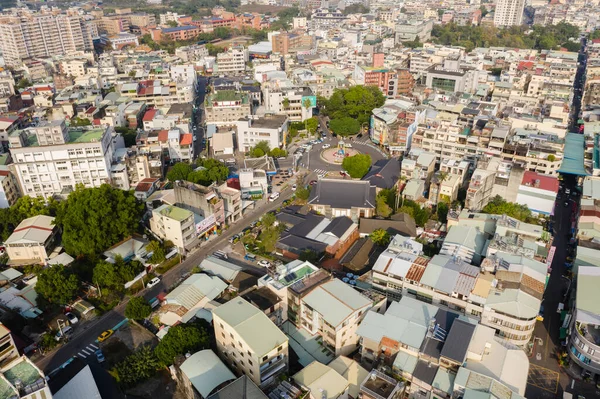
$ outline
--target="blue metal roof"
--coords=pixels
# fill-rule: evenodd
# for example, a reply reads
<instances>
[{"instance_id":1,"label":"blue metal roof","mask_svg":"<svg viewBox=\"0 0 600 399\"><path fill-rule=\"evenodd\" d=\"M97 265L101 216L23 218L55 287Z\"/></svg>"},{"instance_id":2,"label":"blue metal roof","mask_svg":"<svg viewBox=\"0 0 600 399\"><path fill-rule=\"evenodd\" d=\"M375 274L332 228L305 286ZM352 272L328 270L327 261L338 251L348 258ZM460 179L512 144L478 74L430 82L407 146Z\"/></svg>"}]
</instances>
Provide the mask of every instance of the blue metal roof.
<instances>
[{"instance_id":1,"label":"blue metal roof","mask_svg":"<svg viewBox=\"0 0 600 399\"><path fill-rule=\"evenodd\" d=\"M564 150L564 158L561 167L557 172L564 174L570 174L580 176L587 176L588 174L584 167L584 161L585 139L583 134L573 133L568 133L566 136Z\"/></svg>"}]
</instances>

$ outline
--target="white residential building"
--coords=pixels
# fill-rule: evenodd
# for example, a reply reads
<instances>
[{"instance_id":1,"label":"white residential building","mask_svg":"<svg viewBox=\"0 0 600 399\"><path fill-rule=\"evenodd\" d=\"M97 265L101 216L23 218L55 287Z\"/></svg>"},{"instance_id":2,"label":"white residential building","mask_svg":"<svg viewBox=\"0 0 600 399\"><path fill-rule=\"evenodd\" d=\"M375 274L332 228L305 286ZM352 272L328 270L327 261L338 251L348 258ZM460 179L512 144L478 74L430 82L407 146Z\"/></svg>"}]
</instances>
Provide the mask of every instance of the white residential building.
<instances>
[{"instance_id":1,"label":"white residential building","mask_svg":"<svg viewBox=\"0 0 600 399\"><path fill-rule=\"evenodd\" d=\"M97 187L105 183L110 183L110 173L113 154L116 149L124 146L122 137L114 132L112 127L85 130L81 129L67 129L64 119L40 124L35 128L14 131L9 137L10 151L15 164L15 170L23 195L48 197L56 195L68 195L79 183L87 187Z\"/></svg>"},{"instance_id":2,"label":"white residential building","mask_svg":"<svg viewBox=\"0 0 600 399\"><path fill-rule=\"evenodd\" d=\"M198 244L198 240L196 232L195 216L194 213L188 210L171 205L163 205L152 211L152 217L150 220L150 228L155 235L161 239L171 241L181 251L190 250Z\"/></svg>"},{"instance_id":3,"label":"white residential building","mask_svg":"<svg viewBox=\"0 0 600 399\"><path fill-rule=\"evenodd\" d=\"M525 4L525 0L497 0L496 7L494 13L494 25L500 27L518 26L522 24L524 10Z\"/></svg>"},{"instance_id":4,"label":"white residential building","mask_svg":"<svg viewBox=\"0 0 600 399\"><path fill-rule=\"evenodd\" d=\"M285 115L270 115L262 117L253 117L240 119L236 122L237 130L237 146L239 151L247 152L259 142L263 141L267 141L271 149L284 147L286 143L286 138L288 130L289 118Z\"/></svg>"},{"instance_id":5,"label":"white residential building","mask_svg":"<svg viewBox=\"0 0 600 399\"><path fill-rule=\"evenodd\" d=\"M264 387L272 383L279 375L288 371L288 337L260 310L239 296L212 310L213 322L218 351L224 361L230 365L233 369L244 374L260 387Z\"/></svg>"},{"instance_id":6,"label":"white residential building","mask_svg":"<svg viewBox=\"0 0 600 399\"><path fill-rule=\"evenodd\" d=\"M216 63L216 69L213 73L220 74L243 74L246 70L246 63L248 60L248 50L240 46L231 48L226 52L217 54Z\"/></svg>"}]
</instances>

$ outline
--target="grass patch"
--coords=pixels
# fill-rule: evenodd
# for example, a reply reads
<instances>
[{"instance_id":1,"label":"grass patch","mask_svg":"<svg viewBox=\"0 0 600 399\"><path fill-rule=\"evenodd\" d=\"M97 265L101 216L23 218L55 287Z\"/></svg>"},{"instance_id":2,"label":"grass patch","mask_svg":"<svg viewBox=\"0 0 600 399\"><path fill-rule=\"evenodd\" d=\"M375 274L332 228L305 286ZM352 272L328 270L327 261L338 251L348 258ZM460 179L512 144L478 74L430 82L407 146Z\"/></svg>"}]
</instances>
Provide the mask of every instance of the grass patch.
<instances>
[{"instance_id":1,"label":"grass patch","mask_svg":"<svg viewBox=\"0 0 600 399\"><path fill-rule=\"evenodd\" d=\"M180 255L178 255L173 258L164 262L159 266L155 269L155 272L162 275L172 268L180 262Z\"/></svg>"}]
</instances>

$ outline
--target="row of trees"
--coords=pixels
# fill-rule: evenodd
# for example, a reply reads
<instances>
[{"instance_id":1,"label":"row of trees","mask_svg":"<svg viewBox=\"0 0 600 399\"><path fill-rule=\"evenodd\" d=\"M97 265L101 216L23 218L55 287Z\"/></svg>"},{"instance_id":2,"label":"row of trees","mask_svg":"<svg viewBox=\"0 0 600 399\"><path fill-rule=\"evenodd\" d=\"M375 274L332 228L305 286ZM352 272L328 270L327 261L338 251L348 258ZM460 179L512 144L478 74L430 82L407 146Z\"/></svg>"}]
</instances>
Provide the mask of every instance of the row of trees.
<instances>
[{"instance_id":1,"label":"row of trees","mask_svg":"<svg viewBox=\"0 0 600 399\"><path fill-rule=\"evenodd\" d=\"M118 383L124 387L131 387L155 375L159 369L172 365L176 357L188 352L193 353L210 347L210 336L207 328L199 323L187 324L171 327L165 336L153 350L150 346L145 346L123 360L110 370L110 374L116 379Z\"/></svg>"},{"instance_id":2,"label":"row of trees","mask_svg":"<svg viewBox=\"0 0 600 399\"><path fill-rule=\"evenodd\" d=\"M570 51L578 51L580 46L578 42L571 41L572 38L577 39L579 35L579 28L569 23L562 22L558 24L545 26L536 25L531 28L524 26L516 26L508 28L499 28L492 26L459 26L454 23L442 25L435 24L432 31L432 42L448 45L456 45L465 47L468 52L477 47L491 47L495 46L506 47L544 49L555 49L561 46Z\"/></svg>"},{"instance_id":3,"label":"row of trees","mask_svg":"<svg viewBox=\"0 0 600 399\"><path fill-rule=\"evenodd\" d=\"M166 176L171 181L181 180L203 185L208 186L214 182L222 182L226 180L229 174L229 169L221 162L215 159L209 158L199 158L196 162L196 166L197 170L190 164L186 162L180 162L175 164L169 171Z\"/></svg>"},{"instance_id":4,"label":"row of trees","mask_svg":"<svg viewBox=\"0 0 600 399\"><path fill-rule=\"evenodd\" d=\"M504 214L524 222L531 223L537 223L539 222L538 218L534 217L530 209L525 205L509 202L497 194L482 210L483 213L502 215Z\"/></svg>"},{"instance_id":5,"label":"row of trees","mask_svg":"<svg viewBox=\"0 0 600 399\"><path fill-rule=\"evenodd\" d=\"M261 157L265 155L268 155L275 158L282 157L287 157L287 151L282 149L278 148L271 149L268 141L259 141L255 146L250 149L249 153L250 157L257 158Z\"/></svg>"}]
</instances>

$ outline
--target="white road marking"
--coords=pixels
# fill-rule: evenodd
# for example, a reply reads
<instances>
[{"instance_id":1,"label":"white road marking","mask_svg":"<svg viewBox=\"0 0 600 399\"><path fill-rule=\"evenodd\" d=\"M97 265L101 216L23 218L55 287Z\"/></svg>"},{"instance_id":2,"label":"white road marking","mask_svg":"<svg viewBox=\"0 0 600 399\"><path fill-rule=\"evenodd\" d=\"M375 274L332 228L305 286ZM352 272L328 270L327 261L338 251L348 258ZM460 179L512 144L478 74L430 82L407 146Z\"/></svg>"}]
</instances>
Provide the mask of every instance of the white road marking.
<instances>
[{"instance_id":1,"label":"white road marking","mask_svg":"<svg viewBox=\"0 0 600 399\"><path fill-rule=\"evenodd\" d=\"M78 356L79 356L83 358L86 358L86 355L84 355L80 352L79 351Z\"/></svg>"}]
</instances>

